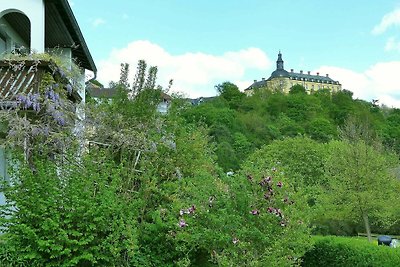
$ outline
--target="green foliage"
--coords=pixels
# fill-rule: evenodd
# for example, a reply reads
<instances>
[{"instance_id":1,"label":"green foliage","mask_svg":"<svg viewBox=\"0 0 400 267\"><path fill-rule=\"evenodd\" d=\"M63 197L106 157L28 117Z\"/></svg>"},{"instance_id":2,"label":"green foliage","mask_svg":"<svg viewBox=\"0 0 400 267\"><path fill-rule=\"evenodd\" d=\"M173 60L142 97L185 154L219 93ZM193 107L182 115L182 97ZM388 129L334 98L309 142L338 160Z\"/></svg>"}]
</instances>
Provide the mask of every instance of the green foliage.
<instances>
[{"instance_id":1,"label":"green foliage","mask_svg":"<svg viewBox=\"0 0 400 267\"><path fill-rule=\"evenodd\" d=\"M399 154L400 154L400 109L392 109L394 110L390 110L388 115L387 116L385 123L382 128L381 133L383 141L386 146L390 147L394 150Z\"/></svg>"},{"instance_id":2,"label":"green foliage","mask_svg":"<svg viewBox=\"0 0 400 267\"><path fill-rule=\"evenodd\" d=\"M87 106L85 122L87 150L79 150L58 138L59 149L57 154L43 146L42 139L32 139L28 151L34 151L29 165L24 160L16 161L12 183L5 186L8 204L1 208L1 225L6 233L0 242L7 243L0 250L0 264L13 266L291 266L300 264L300 259L310 247L310 220L315 224L314 208L327 201L324 207L333 211L330 204L347 205L348 203L328 194L335 191L348 194L341 198L348 200L357 195L359 188L379 187L383 196L389 195L386 186L378 183L389 181L390 173L385 171L393 162L392 157L371 148L371 143L334 141L338 136L336 125L342 125L348 116L365 117L375 125L374 132L384 133L387 144L396 140L396 135L390 136L388 130L396 126L396 113L383 113L366 103L352 100L348 92L329 94L323 92L308 95L303 92L284 94L259 91L250 97L245 97L236 86L228 82L217 86L221 96L193 108L181 99L174 99L168 114L161 115L155 111L164 90L155 87L157 69L153 67L148 70L146 62L140 61L132 88L128 83L129 65L122 63L120 81L114 84L119 90L118 96L111 102L90 102ZM348 213L337 211L318 215L319 223L324 223L333 217L351 219ZM368 175L369 181L350 188L354 181ZM368 156L353 157L353 151L367 151ZM367 206L379 209L386 203L378 201ZM386 219L396 213L392 209L388 209ZM367 191L358 197L378 195ZM234 170L234 176L227 176L223 171ZM390 117L390 122L377 123ZM361 164L358 172L353 169ZM326 196L318 198L322 191Z\"/></svg>"},{"instance_id":3,"label":"green foliage","mask_svg":"<svg viewBox=\"0 0 400 267\"><path fill-rule=\"evenodd\" d=\"M294 138L286 138L282 140L276 140L260 149L252 155L252 159L261 158L267 163L271 165L281 165L288 178L297 187L301 187L315 185L324 183L324 162L325 154L323 146L310 138L301 136Z\"/></svg>"},{"instance_id":4,"label":"green foliage","mask_svg":"<svg viewBox=\"0 0 400 267\"><path fill-rule=\"evenodd\" d=\"M237 109L241 104L241 103L245 97L245 94L239 91L239 89L236 85L229 82L224 82L224 83L217 85L216 88L221 97L225 99L228 103L229 107L233 109Z\"/></svg>"},{"instance_id":5,"label":"green foliage","mask_svg":"<svg viewBox=\"0 0 400 267\"><path fill-rule=\"evenodd\" d=\"M329 153L325 167L329 186L325 194L321 200L324 208L324 213L326 217L338 219L339 218L345 218L354 222L359 222L362 218L366 227L365 231L370 233L369 227L369 219L373 219L377 223L389 225L393 222L393 212L392 203L399 202L398 193L400 186L400 182L392 175L391 168L398 165L394 156L384 152L375 146L368 145L364 140L356 140L352 142L346 141L333 141L328 145Z\"/></svg>"},{"instance_id":6,"label":"green foliage","mask_svg":"<svg viewBox=\"0 0 400 267\"><path fill-rule=\"evenodd\" d=\"M314 118L306 127L306 133L313 139L322 142L328 142L331 140L336 139L337 135L337 131L335 126L332 122L327 119L323 118Z\"/></svg>"},{"instance_id":7,"label":"green foliage","mask_svg":"<svg viewBox=\"0 0 400 267\"><path fill-rule=\"evenodd\" d=\"M382 110L372 103L352 99L352 92L345 90L333 92L327 89L323 89L307 94L302 86L294 86L290 95L265 89L257 89L252 96L245 97L240 93L235 85L229 82L215 86L221 94L213 100L194 107L187 107L182 115L189 123L203 123L210 127L210 135L218 146L227 150L226 142L232 147L238 161L234 163L226 164L227 159L220 158L227 153L221 153L217 161L227 171L226 166L236 165L236 170L251 152L282 137L296 137L300 135L305 135L316 141L323 143L340 139L338 128L344 125L348 118L352 117L371 125L371 129L379 134L384 144L392 149L400 151L399 145L400 135L396 119L397 110ZM250 144L247 151L243 156L234 144L234 136L241 133Z\"/></svg>"},{"instance_id":8,"label":"green foliage","mask_svg":"<svg viewBox=\"0 0 400 267\"><path fill-rule=\"evenodd\" d=\"M227 171L231 170L235 170L238 169L239 163L239 161L235 152L234 148L227 142L222 142L217 145L216 150L216 154L219 160L218 162L220 167Z\"/></svg>"},{"instance_id":9,"label":"green foliage","mask_svg":"<svg viewBox=\"0 0 400 267\"><path fill-rule=\"evenodd\" d=\"M289 94L306 94L306 88L305 90L304 86L297 84L293 86L290 89Z\"/></svg>"},{"instance_id":10,"label":"green foliage","mask_svg":"<svg viewBox=\"0 0 400 267\"><path fill-rule=\"evenodd\" d=\"M377 246L366 241L367 240L353 238L335 237L329 236L327 237L314 237L315 243L314 248L308 251L304 256L302 266L306 267L323 266L366 266L386 266L388 267L400 265L400 249L393 249L386 246Z\"/></svg>"},{"instance_id":11,"label":"green foliage","mask_svg":"<svg viewBox=\"0 0 400 267\"><path fill-rule=\"evenodd\" d=\"M235 221L234 236L239 240L234 251L227 251L223 258L224 261L236 259L237 264L245 266L292 266L309 247L309 235L307 210L304 197L295 191L290 180L286 178L280 165L273 165L268 162L259 153L251 156L243 165L241 172L234 178L230 192L235 209L240 212ZM222 264L229 266L233 264Z\"/></svg>"},{"instance_id":12,"label":"green foliage","mask_svg":"<svg viewBox=\"0 0 400 267\"><path fill-rule=\"evenodd\" d=\"M35 160L36 168L34 172L27 166L19 164L10 185L5 188L5 193L8 205L1 207L2 215L8 215L1 220L2 226L7 228L7 249L2 251L0 258L4 263L9 258L18 260L14 266L25 266L20 263L25 263L31 266L92 266L96 265L117 266L122 266L133 257L137 244L135 220L137 213L135 202L129 201L121 192L122 169L100 155L83 157L79 163L74 162L74 157L66 157L63 165L51 161Z\"/></svg>"}]
</instances>

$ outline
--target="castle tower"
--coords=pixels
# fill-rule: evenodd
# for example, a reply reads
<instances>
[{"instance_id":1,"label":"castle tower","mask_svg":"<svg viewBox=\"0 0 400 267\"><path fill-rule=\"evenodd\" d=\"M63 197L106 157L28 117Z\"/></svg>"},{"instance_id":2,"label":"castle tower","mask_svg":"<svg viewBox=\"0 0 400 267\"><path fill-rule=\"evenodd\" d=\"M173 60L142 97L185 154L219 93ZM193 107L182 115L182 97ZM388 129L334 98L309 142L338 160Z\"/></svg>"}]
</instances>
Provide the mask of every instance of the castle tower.
<instances>
[{"instance_id":1,"label":"castle tower","mask_svg":"<svg viewBox=\"0 0 400 267\"><path fill-rule=\"evenodd\" d=\"M280 51L279 50L278 57L278 58L276 62L277 68L277 70L284 70L284 61L282 59L282 55Z\"/></svg>"}]
</instances>

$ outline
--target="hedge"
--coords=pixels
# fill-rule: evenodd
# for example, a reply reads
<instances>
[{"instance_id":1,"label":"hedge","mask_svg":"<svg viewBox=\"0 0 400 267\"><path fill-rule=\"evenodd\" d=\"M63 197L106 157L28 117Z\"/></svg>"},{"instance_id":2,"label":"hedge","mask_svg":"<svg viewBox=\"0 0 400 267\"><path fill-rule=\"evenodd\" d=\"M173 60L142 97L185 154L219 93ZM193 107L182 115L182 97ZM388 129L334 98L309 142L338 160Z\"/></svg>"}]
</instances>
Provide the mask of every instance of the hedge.
<instances>
[{"instance_id":1,"label":"hedge","mask_svg":"<svg viewBox=\"0 0 400 267\"><path fill-rule=\"evenodd\" d=\"M391 267L392 266L400 266L400 249L394 249L387 246L377 246L376 243L370 243L364 239L344 237L329 236L325 237L314 237L314 247L303 256L303 260L302 267L327 266L358 266L362 267L385 266Z\"/></svg>"}]
</instances>

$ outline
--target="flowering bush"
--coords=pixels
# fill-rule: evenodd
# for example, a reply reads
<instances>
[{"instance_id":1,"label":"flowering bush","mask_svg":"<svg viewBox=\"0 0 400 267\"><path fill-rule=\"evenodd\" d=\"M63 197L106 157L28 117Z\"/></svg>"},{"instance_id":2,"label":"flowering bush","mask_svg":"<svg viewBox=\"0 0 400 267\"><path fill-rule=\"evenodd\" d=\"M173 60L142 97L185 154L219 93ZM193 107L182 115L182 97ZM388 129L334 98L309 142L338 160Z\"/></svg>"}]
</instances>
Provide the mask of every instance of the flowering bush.
<instances>
[{"instance_id":1,"label":"flowering bush","mask_svg":"<svg viewBox=\"0 0 400 267\"><path fill-rule=\"evenodd\" d=\"M3 60L7 62L10 68L20 71L24 68L29 68L28 73L35 72L40 82L34 89L28 92L22 91L15 93L10 93L10 95L16 95L16 99L2 99L13 102L13 108L0 111L0 118L2 122L7 124L7 138L1 141L6 141L6 145L12 147L13 149L18 148L24 151L26 159L30 160L34 153L46 154L49 150L53 153L60 151L76 143L76 139L72 133L78 119L76 115L76 104L72 101L77 95L77 91L81 90L81 75L78 68L75 64L67 63L58 57L45 54L31 54L27 56L11 55L4 56ZM10 88L10 90L18 90L17 87ZM39 67L45 71L39 73Z\"/></svg>"}]
</instances>

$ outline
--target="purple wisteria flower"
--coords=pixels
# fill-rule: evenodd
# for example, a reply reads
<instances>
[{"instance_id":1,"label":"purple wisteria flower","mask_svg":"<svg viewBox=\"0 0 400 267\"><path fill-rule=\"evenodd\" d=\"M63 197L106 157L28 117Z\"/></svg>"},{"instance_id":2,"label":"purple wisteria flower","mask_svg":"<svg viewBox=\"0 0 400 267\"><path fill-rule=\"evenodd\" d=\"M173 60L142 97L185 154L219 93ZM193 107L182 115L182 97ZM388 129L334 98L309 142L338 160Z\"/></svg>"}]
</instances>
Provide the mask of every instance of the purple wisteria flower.
<instances>
[{"instance_id":1,"label":"purple wisteria flower","mask_svg":"<svg viewBox=\"0 0 400 267\"><path fill-rule=\"evenodd\" d=\"M37 127L33 127L31 132L33 136L39 136L37 135L41 134L41 129L40 129Z\"/></svg>"},{"instance_id":2,"label":"purple wisteria flower","mask_svg":"<svg viewBox=\"0 0 400 267\"><path fill-rule=\"evenodd\" d=\"M31 108L37 112L41 111L40 110L40 95L37 93L33 94L31 94L25 95L27 96L21 95L17 96L17 101L19 105L21 105L23 109L27 109Z\"/></svg>"}]
</instances>

